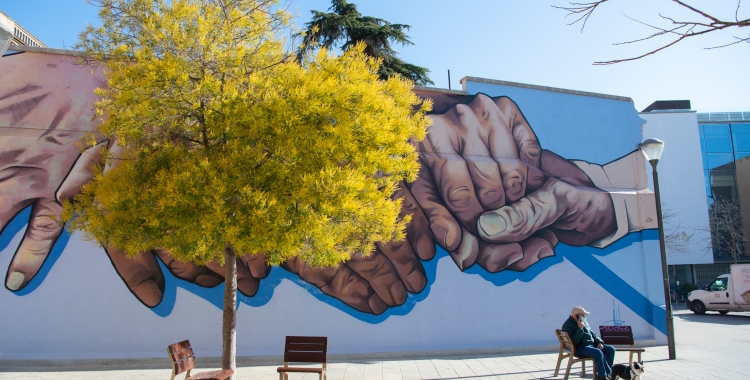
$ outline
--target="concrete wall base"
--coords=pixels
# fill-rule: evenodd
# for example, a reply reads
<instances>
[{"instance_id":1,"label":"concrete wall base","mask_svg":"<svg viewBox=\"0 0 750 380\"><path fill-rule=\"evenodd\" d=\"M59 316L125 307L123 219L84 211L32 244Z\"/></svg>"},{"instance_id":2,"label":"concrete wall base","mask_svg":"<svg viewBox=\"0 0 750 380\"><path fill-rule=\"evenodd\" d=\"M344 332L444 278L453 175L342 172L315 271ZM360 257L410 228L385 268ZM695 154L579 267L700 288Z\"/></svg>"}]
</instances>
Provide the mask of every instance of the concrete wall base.
<instances>
[{"instance_id":1,"label":"concrete wall base","mask_svg":"<svg viewBox=\"0 0 750 380\"><path fill-rule=\"evenodd\" d=\"M132 369L167 369L171 366L165 352L164 358L99 359L67 359L45 360L0 360L0 372L94 371ZM382 361L408 359L417 359L441 357L466 356L509 356L514 355L558 352L559 345L542 345L538 346L524 346L465 349L408 351L396 352L381 352L342 354L328 354L328 362ZM270 365L283 365L283 355L272 355L270 356L238 356L236 361L238 367L244 367ZM219 368L221 364L221 357L197 357L197 369L214 368ZM655 340L637 340L635 347L651 347L656 346Z\"/></svg>"}]
</instances>

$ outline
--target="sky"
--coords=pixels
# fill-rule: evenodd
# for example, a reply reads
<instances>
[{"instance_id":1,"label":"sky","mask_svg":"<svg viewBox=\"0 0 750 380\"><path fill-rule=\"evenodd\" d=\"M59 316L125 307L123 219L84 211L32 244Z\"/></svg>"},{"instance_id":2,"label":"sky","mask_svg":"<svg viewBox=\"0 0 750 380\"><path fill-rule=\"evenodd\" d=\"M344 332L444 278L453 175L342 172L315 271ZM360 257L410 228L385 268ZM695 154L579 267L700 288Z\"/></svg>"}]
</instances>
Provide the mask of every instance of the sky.
<instances>
[{"instance_id":1,"label":"sky","mask_svg":"<svg viewBox=\"0 0 750 380\"><path fill-rule=\"evenodd\" d=\"M428 68L435 87L449 88L447 70L451 73L450 88L461 89L460 78L470 76L630 97L639 111L656 100L691 99L692 107L700 112L750 110L750 44L744 43L718 49L705 49L734 41L732 36L747 37L750 32L735 28L688 39L651 56L636 61L596 67L592 62L637 56L670 41L665 35L659 40L616 46L612 43L638 39L652 34L654 30L629 18L654 25L665 26L667 22L659 14L677 19L701 20L669 0L614 0L603 5L592 15L582 33L580 24L568 26L572 18L565 18L566 12L552 7L569 4L564 0L472 0L460 2L453 0L355 0L360 13L396 23L410 25L409 35L414 45L395 47L403 60ZM0 9L51 48L68 48L76 43L79 33L87 23L98 25L97 8L81 0L0 0ZM724 19L734 19L738 0L690 0L688 4ZM301 28L310 18L310 10L327 10L331 0L292 0L291 9L297 15L296 24ZM750 18L750 1L746 0L738 10L738 19Z\"/></svg>"}]
</instances>

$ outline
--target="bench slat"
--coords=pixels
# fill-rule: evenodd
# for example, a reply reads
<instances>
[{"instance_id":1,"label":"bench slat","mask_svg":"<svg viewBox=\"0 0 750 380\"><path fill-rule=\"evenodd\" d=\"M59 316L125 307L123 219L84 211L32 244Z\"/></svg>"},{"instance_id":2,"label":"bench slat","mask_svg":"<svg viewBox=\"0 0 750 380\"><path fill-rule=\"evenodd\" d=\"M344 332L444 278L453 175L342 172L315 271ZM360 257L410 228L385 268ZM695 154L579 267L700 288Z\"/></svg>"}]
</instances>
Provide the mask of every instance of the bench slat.
<instances>
[{"instance_id":1,"label":"bench slat","mask_svg":"<svg viewBox=\"0 0 750 380\"><path fill-rule=\"evenodd\" d=\"M634 345L634 340L631 326L599 326L600 336L604 343L610 345Z\"/></svg>"},{"instance_id":2,"label":"bench slat","mask_svg":"<svg viewBox=\"0 0 750 380\"><path fill-rule=\"evenodd\" d=\"M326 353L322 352L304 352L286 351L284 354L284 362L293 362L316 363L326 363Z\"/></svg>"},{"instance_id":3,"label":"bench slat","mask_svg":"<svg viewBox=\"0 0 750 380\"><path fill-rule=\"evenodd\" d=\"M631 352L645 352L645 349L643 348L615 348L616 351Z\"/></svg>"},{"instance_id":4,"label":"bench slat","mask_svg":"<svg viewBox=\"0 0 750 380\"><path fill-rule=\"evenodd\" d=\"M218 370L216 371L212 371L200 373L190 377L186 380L224 380L230 377L235 373L231 370Z\"/></svg>"},{"instance_id":5,"label":"bench slat","mask_svg":"<svg viewBox=\"0 0 750 380\"><path fill-rule=\"evenodd\" d=\"M195 368L195 358L193 357L189 357L189 358L174 362L174 368L175 374L180 374L188 370Z\"/></svg>"},{"instance_id":6,"label":"bench slat","mask_svg":"<svg viewBox=\"0 0 750 380\"><path fill-rule=\"evenodd\" d=\"M305 336L286 336L286 340L285 343L317 343L327 345L327 337Z\"/></svg>"},{"instance_id":7,"label":"bench slat","mask_svg":"<svg viewBox=\"0 0 750 380\"><path fill-rule=\"evenodd\" d=\"M298 367L278 367L277 372L281 373L285 372L306 373L321 373L325 371L325 369L321 368Z\"/></svg>"},{"instance_id":8,"label":"bench slat","mask_svg":"<svg viewBox=\"0 0 750 380\"><path fill-rule=\"evenodd\" d=\"M177 361L186 359L190 357L194 357L194 354L192 348L188 348L183 350L172 352L171 356L174 361Z\"/></svg>"},{"instance_id":9,"label":"bench slat","mask_svg":"<svg viewBox=\"0 0 750 380\"><path fill-rule=\"evenodd\" d=\"M327 345L318 343L286 343L285 347L285 351L306 351L323 352L327 352Z\"/></svg>"},{"instance_id":10,"label":"bench slat","mask_svg":"<svg viewBox=\"0 0 750 380\"><path fill-rule=\"evenodd\" d=\"M180 342L172 344L167 347L170 352L174 352L183 350L187 349L191 347L188 339Z\"/></svg>"}]
</instances>

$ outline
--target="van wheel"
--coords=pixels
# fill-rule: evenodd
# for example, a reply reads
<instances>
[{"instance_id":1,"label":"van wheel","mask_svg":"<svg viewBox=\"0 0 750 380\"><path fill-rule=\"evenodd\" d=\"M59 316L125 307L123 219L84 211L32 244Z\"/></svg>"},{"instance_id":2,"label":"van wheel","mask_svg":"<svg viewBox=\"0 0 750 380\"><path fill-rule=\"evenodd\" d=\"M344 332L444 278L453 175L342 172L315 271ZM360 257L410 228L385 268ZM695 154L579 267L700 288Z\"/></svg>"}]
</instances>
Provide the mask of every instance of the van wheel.
<instances>
[{"instance_id":1,"label":"van wheel","mask_svg":"<svg viewBox=\"0 0 750 380\"><path fill-rule=\"evenodd\" d=\"M719 311L719 314L724 315L725 315L730 311Z\"/></svg>"},{"instance_id":2,"label":"van wheel","mask_svg":"<svg viewBox=\"0 0 750 380\"><path fill-rule=\"evenodd\" d=\"M692 311L697 315L704 315L706 311L706 308L702 301L697 301L697 300L693 303L692 307Z\"/></svg>"}]
</instances>

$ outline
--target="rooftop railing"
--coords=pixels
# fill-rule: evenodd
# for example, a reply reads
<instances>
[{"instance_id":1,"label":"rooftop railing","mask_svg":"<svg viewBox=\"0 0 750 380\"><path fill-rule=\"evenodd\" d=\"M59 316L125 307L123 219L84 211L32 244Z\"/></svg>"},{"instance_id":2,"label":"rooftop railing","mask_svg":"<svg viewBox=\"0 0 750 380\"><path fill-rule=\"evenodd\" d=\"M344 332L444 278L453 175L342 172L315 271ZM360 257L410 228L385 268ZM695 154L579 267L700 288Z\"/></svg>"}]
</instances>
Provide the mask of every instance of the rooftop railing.
<instances>
[{"instance_id":1,"label":"rooftop railing","mask_svg":"<svg viewBox=\"0 0 750 380\"><path fill-rule=\"evenodd\" d=\"M720 122L743 121L750 121L750 111L735 111L733 112L719 112L697 113L698 122Z\"/></svg>"}]
</instances>

